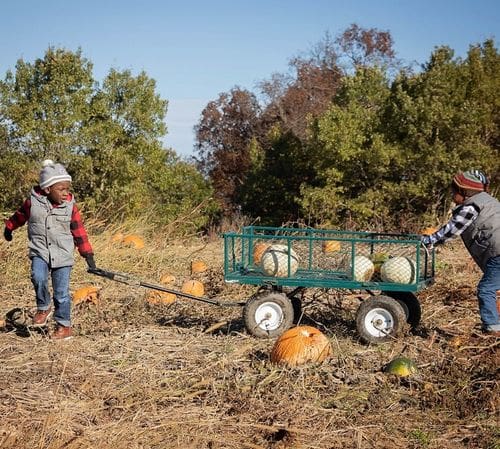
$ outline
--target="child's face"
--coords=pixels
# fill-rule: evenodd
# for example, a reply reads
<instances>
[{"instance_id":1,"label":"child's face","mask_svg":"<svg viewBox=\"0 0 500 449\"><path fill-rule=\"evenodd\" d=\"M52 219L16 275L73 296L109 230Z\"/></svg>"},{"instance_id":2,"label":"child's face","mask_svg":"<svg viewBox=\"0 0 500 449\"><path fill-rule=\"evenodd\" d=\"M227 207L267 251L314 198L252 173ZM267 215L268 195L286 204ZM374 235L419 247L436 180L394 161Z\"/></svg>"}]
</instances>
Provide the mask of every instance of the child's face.
<instances>
[{"instance_id":1,"label":"child's face","mask_svg":"<svg viewBox=\"0 0 500 449\"><path fill-rule=\"evenodd\" d=\"M61 181L45 189L48 198L51 202L59 205L63 203L63 202L67 200L70 192L70 187L71 183L68 181Z\"/></svg>"},{"instance_id":2,"label":"child's face","mask_svg":"<svg viewBox=\"0 0 500 449\"><path fill-rule=\"evenodd\" d=\"M454 203L458 205L462 204L465 200L465 198L458 190L452 189L452 198Z\"/></svg>"}]
</instances>

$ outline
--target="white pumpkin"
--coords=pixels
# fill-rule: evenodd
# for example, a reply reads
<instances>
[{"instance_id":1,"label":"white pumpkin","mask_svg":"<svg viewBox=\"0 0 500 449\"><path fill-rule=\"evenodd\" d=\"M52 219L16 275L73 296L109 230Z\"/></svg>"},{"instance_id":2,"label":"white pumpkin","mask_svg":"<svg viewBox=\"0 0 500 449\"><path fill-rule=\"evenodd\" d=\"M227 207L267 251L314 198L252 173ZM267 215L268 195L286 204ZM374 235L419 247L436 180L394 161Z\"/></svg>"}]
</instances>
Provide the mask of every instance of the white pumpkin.
<instances>
[{"instance_id":1,"label":"white pumpkin","mask_svg":"<svg viewBox=\"0 0 500 449\"><path fill-rule=\"evenodd\" d=\"M354 280L360 282L364 282L369 281L372 277L375 271L375 267L372 261L368 257L360 255L356 255L354 261Z\"/></svg>"},{"instance_id":2,"label":"white pumpkin","mask_svg":"<svg viewBox=\"0 0 500 449\"><path fill-rule=\"evenodd\" d=\"M410 284L416 281L416 271L415 262L409 258L399 256L397 257L393 257L384 262L380 270L380 274L382 281L387 282L405 284Z\"/></svg>"},{"instance_id":3,"label":"white pumpkin","mask_svg":"<svg viewBox=\"0 0 500 449\"><path fill-rule=\"evenodd\" d=\"M287 245L279 244L275 244L268 247L263 254L261 260L261 266L265 276L286 277L289 275L288 270L290 264L290 276L294 275L298 269L299 261L298 257L294 250L290 248L290 251Z\"/></svg>"}]
</instances>

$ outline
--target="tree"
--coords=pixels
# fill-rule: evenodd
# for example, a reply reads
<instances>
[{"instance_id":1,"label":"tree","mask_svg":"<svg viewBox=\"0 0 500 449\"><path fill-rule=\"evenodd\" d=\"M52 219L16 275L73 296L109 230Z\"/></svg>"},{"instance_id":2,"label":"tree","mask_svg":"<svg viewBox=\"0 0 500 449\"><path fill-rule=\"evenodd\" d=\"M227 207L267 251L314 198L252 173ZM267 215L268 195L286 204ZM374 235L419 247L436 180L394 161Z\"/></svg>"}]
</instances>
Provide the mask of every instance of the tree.
<instances>
[{"instance_id":1,"label":"tree","mask_svg":"<svg viewBox=\"0 0 500 449\"><path fill-rule=\"evenodd\" d=\"M71 150L80 144L82 127L88 112L88 103L93 89L92 65L86 58L82 57L81 50L75 52L49 47L44 57L36 59L34 63L29 63L22 60L17 61L15 74L9 71L4 81L0 83L0 114L7 125L11 145L19 151L39 160L50 158L66 161Z\"/></svg>"},{"instance_id":2,"label":"tree","mask_svg":"<svg viewBox=\"0 0 500 449\"><path fill-rule=\"evenodd\" d=\"M0 169L10 172L8 179L16 179L18 189L14 192L11 184L5 189L0 188L0 205L9 207L21 188L24 196L35 180L43 158L50 158L66 164L73 179L73 191L89 212L99 212L102 219L143 216L147 212L149 222L165 223L194 208L198 211L193 220L193 227L205 225L211 206L209 199L211 191L207 183L193 165L181 161L172 150L163 148L162 139L166 132L164 121L168 103L156 93L156 83L143 72L134 77L129 71L110 70L101 85L93 80L91 63L83 57L80 50L75 53L61 49L49 48L44 57L32 64L19 59L15 73L8 72L4 81L0 83L0 149L5 166Z\"/></svg>"},{"instance_id":3,"label":"tree","mask_svg":"<svg viewBox=\"0 0 500 449\"><path fill-rule=\"evenodd\" d=\"M196 147L198 154L197 163L199 168L210 180L214 189L216 198L220 203L225 211L230 212L234 210L239 189L243 184L250 165L249 147L252 139L258 132L258 118L260 110L256 97L249 92L236 87L229 92L221 94L217 100L209 103L202 112L202 117L196 128L197 143Z\"/></svg>"},{"instance_id":4,"label":"tree","mask_svg":"<svg viewBox=\"0 0 500 449\"><path fill-rule=\"evenodd\" d=\"M455 59L451 50L445 46L435 50L421 73L413 74L402 71L393 83L384 82L371 70L360 70L352 77L347 77L334 105L316 122L311 143L314 148L319 185L303 185L301 202L305 213L317 222L341 225L349 220L351 226L375 226L382 229L415 230L421 222L443 221L450 205L449 184L455 171L479 167L495 177L499 171L498 138L498 55L489 42L482 46L471 47L466 60Z\"/></svg>"},{"instance_id":5,"label":"tree","mask_svg":"<svg viewBox=\"0 0 500 449\"><path fill-rule=\"evenodd\" d=\"M448 194L450 179L456 171L472 168L482 169L495 178L499 172L498 138L499 134L499 116L498 112L500 80L498 73L500 59L490 40L482 46L471 46L465 61L455 57L452 50L446 46L435 50L421 73L411 76L403 74L394 81L389 106L384 119L387 126L387 135L389 140L400 145L406 163L400 174L406 182L404 188L411 199L411 213L442 217L448 212L451 199Z\"/></svg>"},{"instance_id":6,"label":"tree","mask_svg":"<svg viewBox=\"0 0 500 449\"><path fill-rule=\"evenodd\" d=\"M312 182L302 184L300 203L303 209L303 214L312 224L317 223L339 226L355 217L355 226L363 227L368 222L381 222L389 212L389 205L386 201L384 191L389 187L384 184L397 165L399 159L397 147L386 142L383 132L382 113L390 92L388 82L383 72L376 68L360 68L354 76L345 78L333 105L316 121L312 137L309 144L316 174Z\"/></svg>"}]
</instances>

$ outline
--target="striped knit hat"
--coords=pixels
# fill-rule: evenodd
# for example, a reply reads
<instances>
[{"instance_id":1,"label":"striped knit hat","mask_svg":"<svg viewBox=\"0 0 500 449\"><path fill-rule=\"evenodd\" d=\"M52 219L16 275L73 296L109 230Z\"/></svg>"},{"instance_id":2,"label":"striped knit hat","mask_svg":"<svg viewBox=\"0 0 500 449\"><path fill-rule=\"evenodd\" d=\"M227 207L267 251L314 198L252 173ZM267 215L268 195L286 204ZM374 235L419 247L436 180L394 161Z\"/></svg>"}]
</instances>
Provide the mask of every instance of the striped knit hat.
<instances>
[{"instance_id":1,"label":"striped knit hat","mask_svg":"<svg viewBox=\"0 0 500 449\"><path fill-rule=\"evenodd\" d=\"M453 179L453 183L457 185L461 189L473 191L486 191L489 181L483 171L477 170L469 170L471 171L460 172L455 175Z\"/></svg>"},{"instance_id":2,"label":"striped knit hat","mask_svg":"<svg viewBox=\"0 0 500 449\"><path fill-rule=\"evenodd\" d=\"M72 181L71 176L67 172L64 166L58 163L55 163L51 160L45 160L42 164L43 168L40 172L39 179L39 184L41 189L47 188L59 182L66 181Z\"/></svg>"}]
</instances>

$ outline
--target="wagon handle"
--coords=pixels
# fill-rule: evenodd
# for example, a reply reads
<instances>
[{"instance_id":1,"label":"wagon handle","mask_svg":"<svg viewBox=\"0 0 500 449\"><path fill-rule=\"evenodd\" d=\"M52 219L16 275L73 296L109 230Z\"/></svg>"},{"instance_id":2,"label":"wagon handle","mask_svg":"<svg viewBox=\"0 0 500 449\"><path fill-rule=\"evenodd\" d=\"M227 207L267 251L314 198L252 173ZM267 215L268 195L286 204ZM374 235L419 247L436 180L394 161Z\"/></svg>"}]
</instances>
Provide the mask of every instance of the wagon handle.
<instances>
[{"instance_id":1,"label":"wagon handle","mask_svg":"<svg viewBox=\"0 0 500 449\"><path fill-rule=\"evenodd\" d=\"M169 293L201 302L213 305L229 307L232 306L240 306L245 305L245 302L232 302L198 296L193 295L176 290L168 288L162 285L154 284L139 280L126 273L115 272L98 268L89 268L87 271L92 274L132 286L139 286L151 289Z\"/></svg>"}]
</instances>

